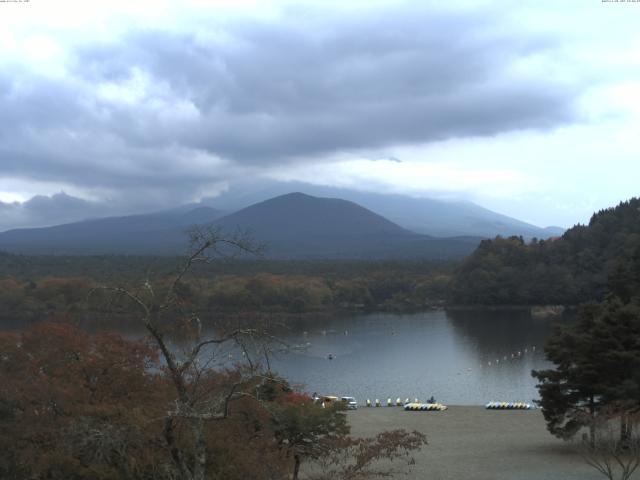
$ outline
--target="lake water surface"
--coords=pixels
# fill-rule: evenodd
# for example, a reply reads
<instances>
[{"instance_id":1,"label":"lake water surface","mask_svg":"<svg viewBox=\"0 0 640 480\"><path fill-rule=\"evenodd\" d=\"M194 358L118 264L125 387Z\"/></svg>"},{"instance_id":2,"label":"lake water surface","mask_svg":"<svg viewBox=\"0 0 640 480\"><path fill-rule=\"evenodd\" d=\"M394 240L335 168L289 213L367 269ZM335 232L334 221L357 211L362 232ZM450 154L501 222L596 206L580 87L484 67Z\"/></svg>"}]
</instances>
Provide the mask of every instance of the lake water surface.
<instances>
[{"instance_id":1,"label":"lake water surface","mask_svg":"<svg viewBox=\"0 0 640 480\"><path fill-rule=\"evenodd\" d=\"M270 367L303 391L327 395L354 396L361 405L368 399L375 400L417 398L422 402L433 395L437 401L451 405L482 405L490 401L530 402L538 397L535 379L531 377L531 370L549 368L543 353L544 342L555 323L566 323L570 319L546 319L532 318L528 310L453 310L405 314L381 313L334 317L327 320L309 322L277 334L288 346L298 346L283 352L282 345L273 345ZM220 367L244 359L237 348L230 346L216 350L217 361L207 365ZM104 326L100 329L116 330L130 338L141 338L146 334L138 322L127 326ZM250 355L254 358L261 356L263 347L259 345ZM21 328L25 326L3 323L2 328Z\"/></svg>"},{"instance_id":2,"label":"lake water surface","mask_svg":"<svg viewBox=\"0 0 640 480\"><path fill-rule=\"evenodd\" d=\"M294 384L300 384L305 391L311 393L355 396L360 404L378 398L385 403L387 398L417 399L424 401L432 395L440 402L453 405L470 405L483 404L491 400L530 402L538 396L530 370L548 368L543 351L544 342L557 320L533 319L527 311L440 311L411 314L372 314L341 318L288 332L282 337L287 343L306 347L286 353L274 353L270 366Z\"/></svg>"}]
</instances>

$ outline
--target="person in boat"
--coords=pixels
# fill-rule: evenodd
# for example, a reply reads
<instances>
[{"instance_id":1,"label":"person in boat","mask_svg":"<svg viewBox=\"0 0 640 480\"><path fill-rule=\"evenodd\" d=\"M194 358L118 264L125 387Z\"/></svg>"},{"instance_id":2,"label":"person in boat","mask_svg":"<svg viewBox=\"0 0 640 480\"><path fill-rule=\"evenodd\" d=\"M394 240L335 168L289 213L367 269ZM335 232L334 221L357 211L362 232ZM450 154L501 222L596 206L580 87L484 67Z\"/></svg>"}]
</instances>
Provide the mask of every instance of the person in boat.
<instances>
[{"instance_id":1,"label":"person in boat","mask_svg":"<svg viewBox=\"0 0 640 480\"><path fill-rule=\"evenodd\" d=\"M432 404L436 403L434 396L432 395L427 401L427 403Z\"/></svg>"}]
</instances>

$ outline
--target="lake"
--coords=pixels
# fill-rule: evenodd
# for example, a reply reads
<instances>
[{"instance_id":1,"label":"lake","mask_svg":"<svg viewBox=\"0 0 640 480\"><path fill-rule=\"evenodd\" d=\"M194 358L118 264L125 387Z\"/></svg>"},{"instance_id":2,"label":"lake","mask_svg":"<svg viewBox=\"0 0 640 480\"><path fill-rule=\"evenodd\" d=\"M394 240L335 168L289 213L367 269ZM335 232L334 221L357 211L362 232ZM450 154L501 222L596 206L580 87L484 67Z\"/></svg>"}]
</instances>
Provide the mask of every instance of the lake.
<instances>
[{"instance_id":1,"label":"lake","mask_svg":"<svg viewBox=\"0 0 640 480\"><path fill-rule=\"evenodd\" d=\"M559 320L532 318L526 310L465 311L437 311L412 314L372 314L338 318L312 326L303 326L282 335L283 341L300 347L287 353L276 352L271 359L271 368L309 393L355 396L361 405L368 399L418 399L422 401L433 395L438 402L454 405L481 405L491 400L530 402L538 396L531 370L548 368L550 364L545 361L543 349L545 339Z\"/></svg>"},{"instance_id":2,"label":"lake","mask_svg":"<svg viewBox=\"0 0 640 480\"><path fill-rule=\"evenodd\" d=\"M483 405L490 401L530 402L538 396L531 370L549 368L543 353L544 342L555 323L565 323L571 319L548 319L532 318L528 310L483 310L436 311L410 314L379 313L333 317L329 319L310 321L277 334L287 345L297 347L282 351L281 345L273 345L270 367L305 392L329 395L354 396L362 406L367 399L417 399L424 401L433 395L438 402L453 405ZM238 349L229 345L215 350L217 361L207 364L215 368L243 359ZM140 338L146 334L139 323L109 326L129 338ZM3 328L21 328L25 325L3 322ZM207 356L212 352L203 352L203 362ZM253 350L251 357L261 356Z\"/></svg>"}]
</instances>

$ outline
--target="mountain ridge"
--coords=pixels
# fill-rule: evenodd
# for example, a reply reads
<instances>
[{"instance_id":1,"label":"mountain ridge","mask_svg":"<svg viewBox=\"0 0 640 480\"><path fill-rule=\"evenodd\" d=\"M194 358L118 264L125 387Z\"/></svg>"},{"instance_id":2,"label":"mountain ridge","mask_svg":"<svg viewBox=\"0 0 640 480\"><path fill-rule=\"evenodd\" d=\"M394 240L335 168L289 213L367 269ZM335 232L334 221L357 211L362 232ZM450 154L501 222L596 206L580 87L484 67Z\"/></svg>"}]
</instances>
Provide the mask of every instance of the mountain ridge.
<instances>
[{"instance_id":1,"label":"mountain ridge","mask_svg":"<svg viewBox=\"0 0 640 480\"><path fill-rule=\"evenodd\" d=\"M357 204L343 199L314 197L298 191L263 201L222 217L220 211L201 206L187 211L164 212L126 217L112 217L49 227L14 230L0 234L0 249L21 253L56 253L79 254L114 253L141 254L175 254L185 250L187 241L185 231L190 224L210 225L231 233L240 230L251 230L257 241L267 243L269 255L273 258L426 258L442 259L459 258L471 252L481 239L473 237L439 239L414 233L395 224L384 217Z\"/></svg>"},{"instance_id":2,"label":"mountain ridge","mask_svg":"<svg viewBox=\"0 0 640 480\"><path fill-rule=\"evenodd\" d=\"M405 195L367 192L343 188L321 186L300 182L275 182L260 189L252 189L249 194L244 190L232 189L216 197L203 200L203 204L229 211L235 211L259 202L294 191L321 197L338 198L354 202L381 215L404 228L422 234L438 237L467 236L478 236L490 238L499 235L507 237L514 235L526 238L546 238L560 235L566 230L561 227L540 227L493 211L468 201L441 200L430 198L417 198Z\"/></svg>"},{"instance_id":3,"label":"mountain ridge","mask_svg":"<svg viewBox=\"0 0 640 480\"><path fill-rule=\"evenodd\" d=\"M211 222L220 217L223 213L210 207L200 206L185 212L175 210L125 216L107 217L45 227L15 229L0 233L0 248L10 252L24 253L65 254L139 253L144 253L151 238L158 235L168 236L167 248L160 248L156 253L169 253L175 249L176 244L184 243L185 237L184 232L189 226L204 222Z\"/></svg>"}]
</instances>

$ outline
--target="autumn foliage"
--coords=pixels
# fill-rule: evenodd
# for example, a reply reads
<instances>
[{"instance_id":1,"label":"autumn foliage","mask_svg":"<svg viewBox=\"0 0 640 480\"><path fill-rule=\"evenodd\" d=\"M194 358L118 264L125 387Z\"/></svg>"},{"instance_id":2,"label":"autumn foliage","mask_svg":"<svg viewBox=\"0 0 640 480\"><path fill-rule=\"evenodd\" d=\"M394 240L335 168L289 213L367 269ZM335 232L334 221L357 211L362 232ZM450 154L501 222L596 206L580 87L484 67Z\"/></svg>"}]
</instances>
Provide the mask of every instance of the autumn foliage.
<instances>
[{"instance_id":1,"label":"autumn foliage","mask_svg":"<svg viewBox=\"0 0 640 480\"><path fill-rule=\"evenodd\" d=\"M42 323L23 333L0 332L0 479L154 479L173 478L174 465L163 437L163 421L172 400L170 387L156 351L144 342L126 340L115 334L90 335L68 324ZM234 405L237 415L232 413L227 422L211 424L207 432L208 447L214 452L209 470L217 475L210 478L266 478L259 473L266 459L274 472L283 473L282 451L276 449L272 434L260 432L269 417L252 400ZM210 381L210 387L221 386L232 373L222 372ZM181 435L179 426L175 435Z\"/></svg>"},{"instance_id":2,"label":"autumn foliage","mask_svg":"<svg viewBox=\"0 0 640 480\"><path fill-rule=\"evenodd\" d=\"M167 393L161 377L156 353L144 343L127 341L118 335L106 334L91 336L67 324L55 323L42 323L23 333L0 333L0 470L2 478L140 478L157 467L157 452L147 446L154 444L158 427L151 419L160 414Z\"/></svg>"},{"instance_id":3,"label":"autumn foliage","mask_svg":"<svg viewBox=\"0 0 640 480\"><path fill-rule=\"evenodd\" d=\"M0 332L0 478L8 480L61 480L172 479L181 478L172 448L187 456L194 451L188 418L176 419L170 415L176 404L175 387L153 344L108 333L91 335L68 323L42 322L23 332ZM337 408L321 408L308 395L292 391L286 382L272 374L247 377L243 367L239 365L227 370L205 370L197 380L201 403L229 393L238 384L249 394L243 394L230 404L227 414L219 420L203 423L207 454L206 479L286 479L299 470L302 460L327 461L335 471L352 472L352 464L342 466L336 455L343 448L357 455L356 466L364 468L377 458L396 458L397 452L419 448L422 444L420 438L404 433L395 433L381 444L379 440L349 440L345 415ZM167 439L167 418L174 418L171 444Z\"/></svg>"}]
</instances>

